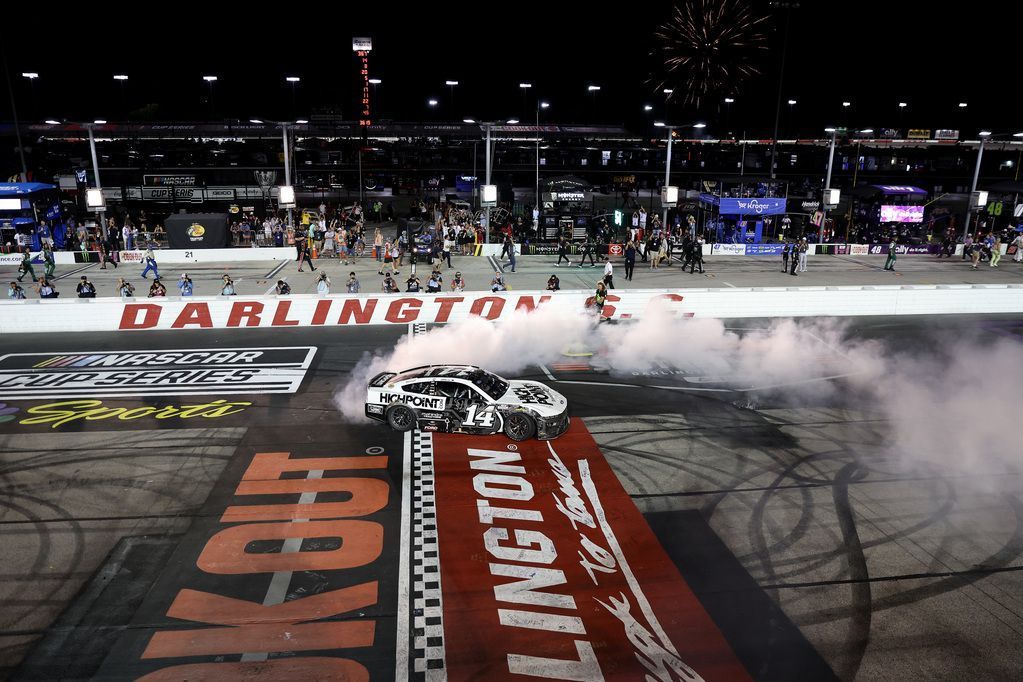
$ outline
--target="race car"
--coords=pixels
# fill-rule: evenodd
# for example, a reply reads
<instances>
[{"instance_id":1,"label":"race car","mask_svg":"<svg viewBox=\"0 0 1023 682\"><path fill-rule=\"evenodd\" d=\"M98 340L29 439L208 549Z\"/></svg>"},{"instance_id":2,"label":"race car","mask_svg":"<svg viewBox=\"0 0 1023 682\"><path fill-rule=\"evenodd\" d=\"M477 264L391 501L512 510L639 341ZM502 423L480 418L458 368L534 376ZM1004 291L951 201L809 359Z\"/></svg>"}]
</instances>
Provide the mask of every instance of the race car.
<instances>
[{"instance_id":1,"label":"race car","mask_svg":"<svg viewBox=\"0 0 1023 682\"><path fill-rule=\"evenodd\" d=\"M539 382L504 379L479 367L468 365L428 365L397 372L386 372L376 375L369 384L365 411L366 417L387 423L394 430L402 432L417 428L421 430L454 433L487 434L503 433L512 440L520 441L535 437L542 440L553 439L565 432L569 425L567 402L563 396Z\"/></svg>"}]
</instances>

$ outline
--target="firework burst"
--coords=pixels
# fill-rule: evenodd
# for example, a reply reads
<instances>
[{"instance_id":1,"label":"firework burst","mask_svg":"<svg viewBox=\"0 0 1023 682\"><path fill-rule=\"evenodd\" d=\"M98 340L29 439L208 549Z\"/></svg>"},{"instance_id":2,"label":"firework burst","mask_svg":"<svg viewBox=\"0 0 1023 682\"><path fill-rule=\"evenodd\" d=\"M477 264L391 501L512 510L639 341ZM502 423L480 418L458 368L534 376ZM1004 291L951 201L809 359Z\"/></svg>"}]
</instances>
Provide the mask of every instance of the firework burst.
<instances>
[{"instance_id":1,"label":"firework burst","mask_svg":"<svg viewBox=\"0 0 1023 682\"><path fill-rule=\"evenodd\" d=\"M767 49L766 24L768 17L755 13L748 0L685 0L673 8L671 18L655 31L656 47L653 53L663 60L663 72L650 80L657 90L673 88L670 97L698 107L711 95L722 96L736 94L738 85L761 72L757 62Z\"/></svg>"}]
</instances>

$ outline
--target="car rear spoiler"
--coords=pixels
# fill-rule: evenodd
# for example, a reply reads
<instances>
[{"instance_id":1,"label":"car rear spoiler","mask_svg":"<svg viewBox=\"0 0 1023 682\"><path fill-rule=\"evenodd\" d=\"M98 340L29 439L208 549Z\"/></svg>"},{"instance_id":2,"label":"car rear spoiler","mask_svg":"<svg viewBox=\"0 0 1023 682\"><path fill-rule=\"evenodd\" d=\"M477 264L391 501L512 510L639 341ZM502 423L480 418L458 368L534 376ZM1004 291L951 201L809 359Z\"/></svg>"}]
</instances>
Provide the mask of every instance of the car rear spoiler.
<instances>
[{"instance_id":1,"label":"car rear spoiler","mask_svg":"<svg viewBox=\"0 0 1023 682\"><path fill-rule=\"evenodd\" d=\"M381 387L385 385L389 380L396 376L396 373L388 372L384 372L377 375L371 380L370 385L372 387Z\"/></svg>"}]
</instances>

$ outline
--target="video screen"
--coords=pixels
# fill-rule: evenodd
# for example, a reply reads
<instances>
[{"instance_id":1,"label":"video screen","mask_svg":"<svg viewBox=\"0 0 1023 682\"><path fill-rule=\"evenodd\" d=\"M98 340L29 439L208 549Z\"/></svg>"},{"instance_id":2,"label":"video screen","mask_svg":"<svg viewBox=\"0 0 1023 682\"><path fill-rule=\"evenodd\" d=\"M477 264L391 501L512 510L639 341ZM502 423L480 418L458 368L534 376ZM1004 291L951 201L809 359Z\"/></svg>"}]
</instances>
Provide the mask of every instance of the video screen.
<instances>
[{"instance_id":1,"label":"video screen","mask_svg":"<svg viewBox=\"0 0 1023 682\"><path fill-rule=\"evenodd\" d=\"M880 222L919 223L923 222L924 216L924 206L920 205L881 205Z\"/></svg>"}]
</instances>

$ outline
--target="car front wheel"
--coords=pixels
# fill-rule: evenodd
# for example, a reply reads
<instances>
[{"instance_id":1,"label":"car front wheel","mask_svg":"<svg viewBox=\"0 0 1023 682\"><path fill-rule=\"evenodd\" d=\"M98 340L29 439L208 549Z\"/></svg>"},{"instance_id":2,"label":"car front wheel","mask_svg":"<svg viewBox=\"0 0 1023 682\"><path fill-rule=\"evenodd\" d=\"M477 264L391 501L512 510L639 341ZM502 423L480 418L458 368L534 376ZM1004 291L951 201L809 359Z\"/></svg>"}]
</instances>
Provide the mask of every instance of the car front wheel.
<instances>
[{"instance_id":1,"label":"car front wheel","mask_svg":"<svg viewBox=\"0 0 1023 682\"><path fill-rule=\"evenodd\" d=\"M534 421L529 415L519 412L508 415L505 419L504 432L506 436L515 441L522 441L533 437L536 431L536 426Z\"/></svg>"},{"instance_id":2,"label":"car front wheel","mask_svg":"<svg viewBox=\"0 0 1023 682\"><path fill-rule=\"evenodd\" d=\"M415 425L416 420L414 412L408 407L404 405L395 405L387 409L386 418L387 422L392 429L399 432L405 432L411 430Z\"/></svg>"}]
</instances>

